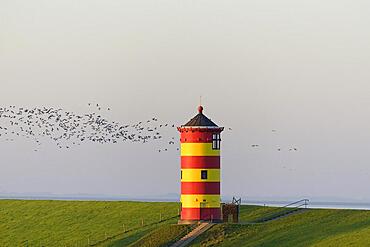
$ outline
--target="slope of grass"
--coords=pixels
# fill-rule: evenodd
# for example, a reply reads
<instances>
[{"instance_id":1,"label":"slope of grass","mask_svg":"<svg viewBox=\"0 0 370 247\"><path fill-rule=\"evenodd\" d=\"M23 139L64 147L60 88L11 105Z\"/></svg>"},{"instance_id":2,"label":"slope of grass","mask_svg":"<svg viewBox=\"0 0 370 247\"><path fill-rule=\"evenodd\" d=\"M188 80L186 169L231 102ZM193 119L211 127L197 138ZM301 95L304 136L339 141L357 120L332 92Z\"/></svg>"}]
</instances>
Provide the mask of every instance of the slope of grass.
<instances>
[{"instance_id":1,"label":"slope of grass","mask_svg":"<svg viewBox=\"0 0 370 247\"><path fill-rule=\"evenodd\" d=\"M313 244L313 246L318 247L330 247L343 246L344 244L347 246L369 246L370 237L370 227L368 227L363 229L351 231L335 235L324 240L320 241L317 243Z\"/></svg>"},{"instance_id":2,"label":"slope of grass","mask_svg":"<svg viewBox=\"0 0 370 247\"><path fill-rule=\"evenodd\" d=\"M164 247L169 246L174 243L182 237L186 235L190 231L192 227L188 225L165 225L153 231L146 235L145 236L129 246L130 247Z\"/></svg>"},{"instance_id":3,"label":"slope of grass","mask_svg":"<svg viewBox=\"0 0 370 247\"><path fill-rule=\"evenodd\" d=\"M136 231L128 235L117 238L116 237L113 241L109 241L101 245L98 246L100 247L119 247L128 246L133 243L137 242L138 240L142 238L146 235L149 234L156 229L157 229L158 226L154 226L147 229L143 229L138 231Z\"/></svg>"},{"instance_id":4,"label":"slope of grass","mask_svg":"<svg viewBox=\"0 0 370 247\"><path fill-rule=\"evenodd\" d=\"M125 246L125 247L137 242L138 241L142 238L148 235L149 235L157 229L168 225L168 221L162 223L150 225L146 227L140 228L136 230L117 235L113 238L109 239L98 244L95 246L102 247L120 247ZM170 221L174 223L175 225L175 221Z\"/></svg>"},{"instance_id":5,"label":"slope of grass","mask_svg":"<svg viewBox=\"0 0 370 247\"><path fill-rule=\"evenodd\" d=\"M91 246L112 246L116 247L125 246L136 243L132 246L161 246L176 240L184 226L171 226L177 221L178 203L124 202L68 201L38 201L16 200L0 200L0 246L87 246L89 241ZM218 224L197 239L192 246L315 246L319 247L328 246L367 246L370 241L370 211L354 210L312 209L265 223L240 225L236 224ZM254 206L241 206L241 220L245 222L252 222L272 212L274 208ZM162 218L169 218L169 220L159 222L160 214ZM106 237L109 241L103 241Z\"/></svg>"},{"instance_id":6,"label":"slope of grass","mask_svg":"<svg viewBox=\"0 0 370 247\"><path fill-rule=\"evenodd\" d=\"M141 238L145 238L155 232L159 229L162 229L168 227L177 226L176 224L178 220L179 217L176 215L175 217L171 217L160 221L158 222L154 222L146 225L142 227L133 228L133 229L113 236L109 238L99 242L95 245L93 246L106 247L110 247L127 246L134 243L138 242Z\"/></svg>"},{"instance_id":7,"label":"slope of grass","mask_svg":"<svg viewBox=\"0 0 370 247\"><path fill-rule=\"evenodd\" d=\"M88 243L93 244L104 239L131 229L138 228L123 235L122 239L129 238L138 233L148 231L156 226L142 227L142 222L145 225L159 221L160 217L167 218L177 216L179 204L163 202L158 203L140 202L66 201L40 201L18 200L0 200L0 246L87 246ZM161 224L170 224L176 222L175 217L173 220L167 221ZM138 236L137 238L133 237L131 242L135 241L142 236Z\"/></svg>"},{"instance_id":8,"label":"slope of grass","mask_svg":"<svg viewBox=\"0 0 370 247\"><path fill-rule=\"evenodd\" d=\"M267 215L271 214L273 212L277 209L276 207L272 207L256 206L252 205L244 206L244 205L240 207L240 213L239 218L241 222L253 222L266 216Z\"/></svg>"},{"instance_id":9,"label":"slope of grass","mask_svg":"<svg viewBox=\"0 0 370 247\"><path fill-rule=\"evenodd\" d=\"M370 241L370 211L352 210L316 209L312 209L266 223L245 225L227 224L217 225L207 232L194 242L192 246L348 246L351 244L354 246L367 246ZM261 209L252 210L249 206L242 206L242 217L249 219L257 214Z\"/></svg>"}]
</instances>

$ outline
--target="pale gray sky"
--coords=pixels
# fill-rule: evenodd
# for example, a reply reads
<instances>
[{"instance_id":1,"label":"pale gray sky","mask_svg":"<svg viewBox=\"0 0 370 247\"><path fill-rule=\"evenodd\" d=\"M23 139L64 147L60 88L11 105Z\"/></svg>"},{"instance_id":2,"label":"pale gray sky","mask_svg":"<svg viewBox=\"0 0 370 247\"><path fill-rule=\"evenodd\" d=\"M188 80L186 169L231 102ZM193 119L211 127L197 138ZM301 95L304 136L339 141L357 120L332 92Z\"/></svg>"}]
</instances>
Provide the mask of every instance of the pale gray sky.
<instances>
[{"instance_id":1,"label":"pale gray sky","mask_svg":"<svg viewBox=\"0 0 370 247\"><path fill-rule=\"evenodd\" d=\"M222 167L222 194L252 197L338 197L370 200L370 130L370 31L370 1L299 0L183 1L169 0L163 1L141 0L124 1L106 0L36 0L30 1L0 0L0 106L55 106L78 112L85 112L87 102L97 102L113 108L107 117L124 122L131 122L157 116L161 119L181 124L190 119L196 112L199 95L204 97L205 114L220 125L233 127L233 131L223 134ZM58 151L54 145L46 146L38 153L33 152L32 143L21 141L11 143L0 140L0 192L31 193L47 192L60 193L98 193L137 196L179 193L179 153L161 155L150 145L121 144L105 146L90 144L67 151ZM250 144L261 144L259 149L252 149ZM298 152L286 151L291 147L298 147ZM275 150L281 146L281 153Z\"/></svg>"}]
</instances>

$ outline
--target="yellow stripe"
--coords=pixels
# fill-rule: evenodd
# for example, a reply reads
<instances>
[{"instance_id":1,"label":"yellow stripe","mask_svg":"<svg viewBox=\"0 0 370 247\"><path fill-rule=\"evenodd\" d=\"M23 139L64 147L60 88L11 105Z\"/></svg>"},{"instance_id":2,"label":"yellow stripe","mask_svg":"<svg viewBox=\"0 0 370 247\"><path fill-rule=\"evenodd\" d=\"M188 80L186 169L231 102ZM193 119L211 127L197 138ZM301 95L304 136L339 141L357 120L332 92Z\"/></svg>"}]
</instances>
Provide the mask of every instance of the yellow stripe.
<instances>
[{"instance_id":1,"label":"yellow stripe","mask_svg":"<svg viewBox=\"0 0 370 247\"><path fill-rule=\"evenodd\" d=\"M220 195L181 195L181 199L182 207L185 208L201 208L199 207L206 208L219 208L220 206Z\"/></svg>"},{"instance_id":2,"label":"yellow stripe","mask_svg":"<svg viewBox=\"0 0 370 247\"><path fill-rule=\"evenodd\" d=\"M216 150L212 149L212 143L182 143L181 146L181 156L220 156L220 150Z\"/></svg>"},{"instance_id":3,"label":"yellow stripe","mask_svg":"<svg viewBox=\"0 0 370 247\"><path fill-rule=\"evenodd\" d=\"M220 182L220 169L181 169L182 175L181 183L182 182ZM202 179L201 176L201 171L203 171L203 170L207 171L207 179Z\"/></svg>"}]
</instances>

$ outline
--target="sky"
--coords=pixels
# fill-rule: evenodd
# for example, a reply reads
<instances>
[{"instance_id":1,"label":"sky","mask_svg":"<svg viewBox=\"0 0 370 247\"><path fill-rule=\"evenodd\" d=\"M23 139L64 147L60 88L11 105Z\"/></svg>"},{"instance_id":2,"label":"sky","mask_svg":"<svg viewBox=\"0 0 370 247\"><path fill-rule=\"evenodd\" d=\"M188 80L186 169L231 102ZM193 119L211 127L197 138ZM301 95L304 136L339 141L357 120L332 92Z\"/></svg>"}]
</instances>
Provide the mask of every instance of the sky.
<instances>
[{"instance_id":1,"label":"sky","mask_svg":"<svg viewBox=\"0 0 370 247\"><path fill-rule=\"evenodd\" d=\"M59 107L79 113L87 112L87 102L98 103L113 109L104 116L123 123L131 123L157 116L162 121L182 125L195 115L201 94L205 114L219 125L233 129L222 134L222 195L264 199L277 198L311 198L370 201L370 130L370 48L368 27L370 2L363 0L249 0L245 1L207 0L128 0L124 1L106 0L35 0L31 1L0 0L0 106ZM44 145L40 152L33 152L33 143L22 140L10 143L0 139L0 193L104 194L137 197L155 197L179 192L180 161L178 152L159 154L154 143L145 145L124 143L114 145L86 144L67 151L60 151L53 145ZM179 135L174 131L167 135ZM299 151L288 151L294 147Z\"/></svg>"}]
</instances>

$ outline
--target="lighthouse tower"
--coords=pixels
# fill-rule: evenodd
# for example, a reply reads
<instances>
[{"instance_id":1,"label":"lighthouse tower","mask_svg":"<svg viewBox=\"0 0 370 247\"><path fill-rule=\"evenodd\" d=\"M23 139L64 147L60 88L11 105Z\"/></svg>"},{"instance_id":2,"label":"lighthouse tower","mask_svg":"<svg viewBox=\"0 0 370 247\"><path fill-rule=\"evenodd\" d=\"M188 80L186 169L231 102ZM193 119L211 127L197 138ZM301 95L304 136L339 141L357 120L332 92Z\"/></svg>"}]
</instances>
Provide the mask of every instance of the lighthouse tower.
<instances>
[{"instance_id":1,"label":"lighthouse tower","mask_svg":"<svg viewBox=\"0 0 370 247\"><path fill-rule=\"evenodd\" d=\"M220 135L224 128L218 126L203 114L203 106L198 106L198 114L187 123L177 128L181 135L180 141L181 143L181 218L180 223L192 223L198 221L210 221L217 222L221 221L220 188L220 144L221 140Z\"/></svg>"}]
</instances>

